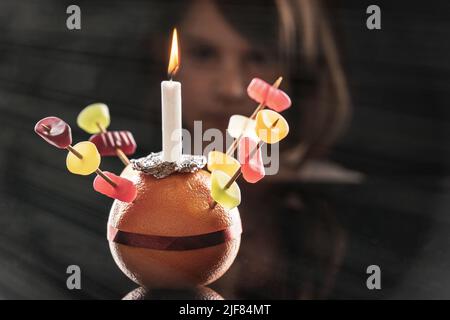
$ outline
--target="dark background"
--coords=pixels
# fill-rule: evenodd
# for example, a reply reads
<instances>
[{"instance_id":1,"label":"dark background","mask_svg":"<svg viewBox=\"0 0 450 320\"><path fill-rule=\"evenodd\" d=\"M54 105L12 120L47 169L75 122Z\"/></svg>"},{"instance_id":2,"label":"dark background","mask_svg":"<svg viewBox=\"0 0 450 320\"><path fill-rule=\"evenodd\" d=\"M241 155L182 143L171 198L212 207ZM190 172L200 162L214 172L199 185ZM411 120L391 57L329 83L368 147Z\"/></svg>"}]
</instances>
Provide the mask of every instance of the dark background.
<instances>
[{"instance_id":1,"label":"dark background","mask_svg":"<svg viewBox=\"0 0 450 320\"><path fill-rule=\"evenodd\" d=\"M150 58L148 39L158 32L158 1L91 1L67 2L63 1L1 0L0 5L0 236L0 298L68 298L120 298L136 286L119 271L111 257L105 236L110 200L92 191L90 179L69 174L64 167L66 152L59 152L39 139L32 130L37 119L49 115L57 115L72 124L74 141L87 140L87 135L76 127L75 120L81 108L94 101L103 101L110 106L113 129L131 129L139 145L136 157L160 149L159 80L152 76L162 70L159 79L164 79L163 69ZM334 202L340 223L348 233L348 249L329 298L450 298L450 218L449 141L450 43L450 2L436 1L417 4L410 1L342 1L334 4L336 11L333 15L350 87L354 109L351 126L330 155L335 162L366 174L366 180L360 185L334 184L302 184L295 187ZM382 10L382 30L370 31L365 27L366 9L369 4L379 4ZM69 31L66 27L66 9L69 4L79 4L82 11L82 31ZM382 291L369 291L365 285L367 265L378 264L382 271ZM69 291L66 287L66 269L72 263L82 268L82 290ZM122 168L118 159L103 159L102 167L117 172Z\"/></svg>"}]
</instances>

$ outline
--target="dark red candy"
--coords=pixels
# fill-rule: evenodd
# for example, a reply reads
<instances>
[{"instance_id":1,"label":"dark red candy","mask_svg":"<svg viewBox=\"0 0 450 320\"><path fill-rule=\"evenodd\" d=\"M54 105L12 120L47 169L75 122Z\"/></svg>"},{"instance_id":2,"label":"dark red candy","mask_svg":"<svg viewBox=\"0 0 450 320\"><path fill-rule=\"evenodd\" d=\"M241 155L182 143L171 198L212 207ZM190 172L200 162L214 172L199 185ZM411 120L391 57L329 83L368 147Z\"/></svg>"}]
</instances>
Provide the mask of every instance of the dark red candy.
<instances>
[{"instance_id":1,"label":"dark red candy","mask_svg":"<svg viewBox=\"0 0 450 320\"><path fill-rule=\"evenodd\" d=\"M116 149L120 149L127 155L132 155L136 150L136 143L133 136L131 132L127 131L109 131L93 135L89 140L96 145L99 152L102 156L116 156Z\"/></svg>"},{"instance_id":2,"label":"dark red candy","mask_svg":"<svg viewBox=\"0 0 450 320\"><path fill-rule=\"evenodd\" d=\"M57 117L47 117L42 119L36 123L34 130L37 134L43 138L46 142L59 148L64 149L72 143L71 129L69 125L61 119Z\"/></svg>"}]
</instances>

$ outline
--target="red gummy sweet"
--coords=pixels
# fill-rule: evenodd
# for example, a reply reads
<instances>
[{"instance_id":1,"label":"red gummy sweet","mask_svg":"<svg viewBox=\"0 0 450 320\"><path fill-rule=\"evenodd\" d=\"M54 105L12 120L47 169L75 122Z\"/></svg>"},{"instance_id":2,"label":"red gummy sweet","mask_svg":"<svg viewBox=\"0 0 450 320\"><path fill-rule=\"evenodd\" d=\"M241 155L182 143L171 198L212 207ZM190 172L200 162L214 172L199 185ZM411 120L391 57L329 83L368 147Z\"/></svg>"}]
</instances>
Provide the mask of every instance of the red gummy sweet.
<instances>
[{"instance_id":1,"label":"red gummy sweet","mask_svg":"<svg viewBox=\"0 0 450 320\"><path fill-rule=\"evenodd\" d=\"M50 144L59 148L64 149L72 143L72 139L71 130L70 126L60 118L51 116L44 118L37 122L35 126L34 131L46 141Z\"/></svg>"},{"instance_id":2,"label":"red gummy sweet","mask_svg":"<svg viewBox=\"0 0 450 320\"><path fill-rule=\"evenodd\" d=\"M260 147L255 153L255 150L259 142L249 136L245 136L240 140L239 144L238 155L238 159L241 164L241 171L244 178L247 182L251 183L255 183L262 179L265 175L265 171Z\"/></svg>"},{"instance_id":3,"label":"red gummy sweet","mask_svg":"<svg viewBox=\"0 0 450 320\"><path fill-rule=\"evenodd\" d=\"M95 144L101 156L116 156L116 149L119 148L127 155L132 155L136 150L137 145L131 132L127 131L106 131L108 132L92 135L89 140L89 141Z\"/></svg>"},{"instance_id":4,"label":"red gummy sweet","mask_svg":"<svg viewBox=\"0 0 450 320\"><path fill-rule=\"evenodd\" d=\"M289 96L283 91L277 88L275 88L263 80L258 78L254 78L250 83L247 88L247 92L250 97L254 100L259 103L265 103L269 108L278 112L284 111L291 106L291 101Z\"/></svg>"},{"instance_id":5,"label":"red gummy sweet","mask_svg":"<svg viewBox=\"0 0 450 320\"><path fill-rule=\"evenodd\" d=\"M106 171L102 172L111 179L118 186L114 187L100 176L97 175L93 183L94 190L107 196L124 202L131 202L135 200L137 194L137 190L134 184L129 180L118 176L113 173Z\"/></svg>"}]
</instances>

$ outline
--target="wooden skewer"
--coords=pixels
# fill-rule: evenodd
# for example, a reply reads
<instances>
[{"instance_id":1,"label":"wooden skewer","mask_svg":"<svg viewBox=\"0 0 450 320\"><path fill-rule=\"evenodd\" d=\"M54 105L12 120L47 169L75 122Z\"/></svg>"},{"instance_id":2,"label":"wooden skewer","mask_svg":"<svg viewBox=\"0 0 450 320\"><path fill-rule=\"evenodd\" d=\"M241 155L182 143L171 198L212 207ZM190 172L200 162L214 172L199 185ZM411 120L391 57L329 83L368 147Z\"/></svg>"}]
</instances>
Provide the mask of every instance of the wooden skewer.
<instances>
[{"instance_id":1,"label":"wooden skewer","mask_svg":"<svg viewBox=\"0 0 450 320\"><path fill-rule=\"evenodd\" d=\"M242 173L241 167L239 167L224 187L224 190L226 190L239 178ZM251 151L249 157L247 158L251 159L261 147L264 144L260 141L255 148ZM271 129L275 127L279 120L279 118L272 123L272 124L270 128ZM211 209L214 209L217 204L217 202L215 201L213 201L210 206Z\"/></svg>"},{"instance_id":2,"label":"wooden skewer","mask_svg":"<svg viewBox=\"0 0 450 320\"><path fill-rule=\"evenodd\" d=\"M240 141L243 137L248 125L248 121L247 121L241 133L237 139L236 138L226 152L226 155L232 155L237 148ZM223 190L227 190L232 184L232 183L236 181L242 173L241 167L239 168L230 179L225 186ZM265 100L263 102L259 104L252 114L249 119L254 120L259 111L266 107ZM271 86L277 89L281 84L283 77L280 76ZM260 141L248 158L252 158L257 151L262 145ZM214 201L210 205L210 209L214 209L218 202ZM277 119L271 126L271 128L275 127L279 119Z\"/></svg>"},{"instance_id":3,"label":"wooden skewer","mask_svg":"<svg viewBox=\"0 0 450 320\"><path fill-rule=\"evenodd\" d=\"M209 208L210 206L210 209L214 209L216 207L217 203L217 202L213 200L214 201L210 204Z\"/></svg>"},{"instance_id":4,"label":"wooden skewer","mask_svg":"<svg viewBox=\"0 0 450 320\"><path fill-rule=\"evenodd\" d=\"M103 171L98 168L95 172L107 182L112 186L115 188L117 187L117 184L111 179L106 175L105 175Z\"/></svg>"},{"instance_id":5,"label":"wooden skewer","mask_svg":"<svg viewBox=\"0 0 450 320\"><path fill-rule=\"evenodd\" d=\"M104 173L100 168L97 168L95 172L113 187L116 188L117 186L117 184L105 174ZM81 160L83 157L81 153L80 153L70 145L65 148L72 153L78 158Z\"/></svg>"},{"instance_id":6,"label":"wooden skewer","mask_svg":"<svg viewBox=\"0 0 450 320\"><path fill-rule=\"evenodd\" d=\"M51 130L51 128L44 124L41 124L42 127L49 133Z\"/></svg>"},{"instance_id":7,"label":"wooden skewer","mask_svg":"<svg viewBox=\"0 0 450 320\"><path fill-rule=\"evenodd\" d=\"M124 165L126 166L130 164L130 160L129 159L121 149L117 147L118 148L115 148L116 153L117 157L121 160ZM106 133L107 131L97 122L96 124L99 129L102 133Z\"/></svg>"},{"instance_id":8,"label":"wooden skewer","mask_svg":"<svg viewBox=\"0 0 450 320\"><path fill-rule=\"evenodd\" d=\"M239 168L230 179L224 187L224 190L227 190L239 177L242 173L242 172L241 168ZM259 143L256 148L258 149L259 147Z\"/></svg>"},{"instance_id":9,"label":"wooden skewer","mask_svg":"<svg viewBox=\"0 0 450 320\"><path fill-rule=\"evenodd\" d=\"M117 187L117 184L111 179L106 175L104 174L105 173L98 168L97 168L95 172L100 176L113 187ZM77 158L81 160L83 159L83 155L75 149L74 149L72 145L68 145L66 148L69 152L73 153ZM41 124L42 127L49 132L50 132L51 128L44 124Z\"/></svg>"},{"instance_id":10,"label":"wooden skewer","mask_svg":"<svg viewBox=\"0 0 450 320\"><path fill-rule=\"evenodd\" d=\"M241 167L239 167L239 168L235 173L230 179L227 183L224 188L224 190L226 190L231 186L233 182L235 182L242 172ZM257 145L251 152L249 156L249 159L251 159L261 147L263 143L260 140ZM280 119L276 119L272 124L270 128L271 129L275 127L279 120Z\"/></svg>"},{"instance_id":11,"label":"wooden skewer","mask_svg":"<svg viewBox=\"0 0 450 320\"><path fill-rule=\"evenodd\" d=\"M239 167L224 187L224 190L226 190L239 178L242 173L241 167ZM252 151L249 157L250 158L254 156L254 155L257 151L262 145L262 144L260 141L255 148ZM213 209L214 209L218 202L214 201L210 204L210 208Z\"/></svg>"},{"instance_id":12,"label":"wooden skewer","mask_svg":"<svg viewBox=\"0 0 450 320\"><path fill-rule=\"evenodd\" d=\"M118 157L126 167L129 163L130 165L130 161L129 159L122 150L123 149L117 148L116 149L116 154Z\"/></svg>"},{"instance_id":13,"label":"wooden skewer","mask_svg":"<svg viewBox=\"0 0 450 320\"><path fill-rule=\"evenodd\" d=\"M82 154L80 153L70 145L66 147L67 150L75 155L78 159L82 160L83 158Z\"/></svg>"},{"instance_id":14,"label":"wooden skewer","mask_svg":"<svg viewBox=\"0 0 450 320\"><path fill-rule=\"evenodd\" d=\"M117 184L110 178L99 168L97 168L95 172L113 187L116 188L117 186ZM83 159L83 157L81 153L80 153L70 145L65 148L70 152L74 154L75 156L81 160Z\"/></svg>"},{"instance_id":15,"label":"wooden skewer","mask_svg":"<svg viewBox=\"0 0 450 320\"><path fill-rule=\"evenodd\" d=\"M246 131L248 124L249 121L247 120L242 132L241 133L239 137L233 141L232 145L227 150L226 154L229 155L233 154L237 148L238 144L244 135L245 131ZM251 120L255 119L258 112L265 108L266 105L264 100L263 102L259 104L250 117ZM280 76L273 84L272 87L278 89L283 79L284 78Z\"/></svg>"}]
</instances>

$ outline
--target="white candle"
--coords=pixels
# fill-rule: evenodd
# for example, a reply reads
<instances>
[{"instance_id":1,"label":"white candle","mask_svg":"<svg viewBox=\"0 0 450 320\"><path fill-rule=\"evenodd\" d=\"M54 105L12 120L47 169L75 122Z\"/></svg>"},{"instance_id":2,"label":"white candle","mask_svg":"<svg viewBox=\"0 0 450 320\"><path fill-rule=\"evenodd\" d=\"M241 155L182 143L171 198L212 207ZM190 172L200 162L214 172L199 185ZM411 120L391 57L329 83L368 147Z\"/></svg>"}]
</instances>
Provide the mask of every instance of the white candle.
<instances>
[{"instance_id":1,"label":"white candle","mask_svg":"<svg viewBox=\"0 0 450 320\"><path fill-rule=\"evenodd\" d=\"M182 107L181 98L181 83L176 81L162 81L161 85L162 101L162 157L164 161L176 162L180 160L182 153L182 120L181 105Z\"/></svg>"}]
</instances>

